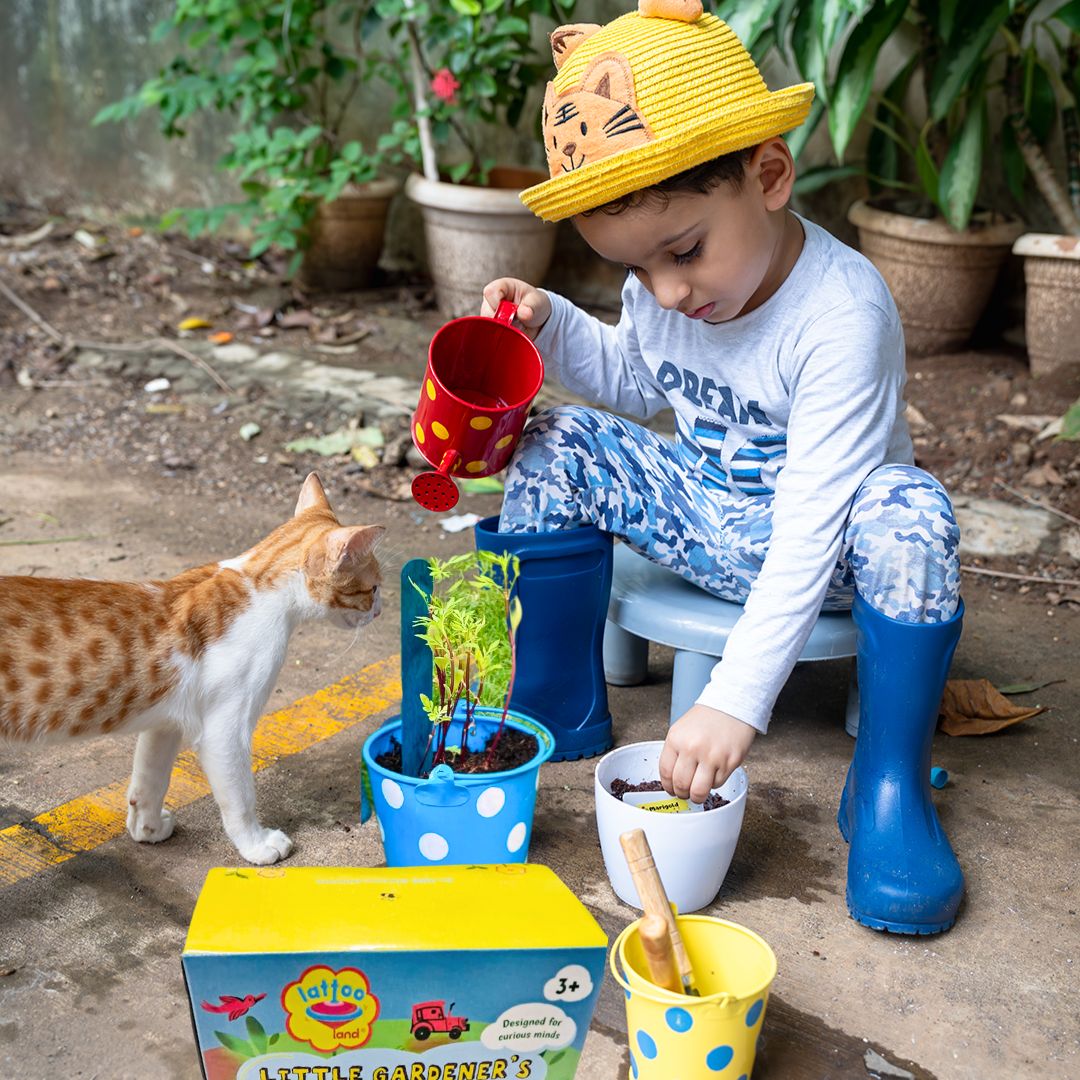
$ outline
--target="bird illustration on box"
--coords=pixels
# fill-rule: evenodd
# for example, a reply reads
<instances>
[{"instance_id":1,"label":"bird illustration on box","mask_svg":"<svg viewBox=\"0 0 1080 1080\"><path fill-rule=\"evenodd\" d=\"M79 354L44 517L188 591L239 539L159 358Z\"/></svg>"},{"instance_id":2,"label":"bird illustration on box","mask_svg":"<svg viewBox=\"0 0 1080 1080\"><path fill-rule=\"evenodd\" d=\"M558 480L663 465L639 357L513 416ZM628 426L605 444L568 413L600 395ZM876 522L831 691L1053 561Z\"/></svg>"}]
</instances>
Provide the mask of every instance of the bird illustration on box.
<instances>
[{"instance_id":1,"label":"bird illustration on box","mask_svg":"<svg viewBox=\"0 0 1080 1080\"><path fill-rule=\"evenodd\" d=\"M205 1000L201 1002L201 1007L208 1012L227 1014L230 1021L234 1021L245 1015L256 1003L264 998L265 994L252 995L248 994L242 998L231 995L219 995L219 1004L212 1005Z\"/></svg>"}]
</instances>

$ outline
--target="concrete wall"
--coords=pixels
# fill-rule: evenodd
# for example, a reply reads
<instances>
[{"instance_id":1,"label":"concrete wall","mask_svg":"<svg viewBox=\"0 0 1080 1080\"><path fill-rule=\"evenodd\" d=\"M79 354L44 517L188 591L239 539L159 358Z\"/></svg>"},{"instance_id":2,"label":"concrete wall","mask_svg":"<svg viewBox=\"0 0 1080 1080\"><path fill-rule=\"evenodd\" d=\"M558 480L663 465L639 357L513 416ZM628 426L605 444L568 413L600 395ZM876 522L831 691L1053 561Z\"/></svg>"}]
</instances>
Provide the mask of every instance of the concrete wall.
<instances>
[{"instance_id":1,"label":"concrete wall","mask_svg":"<svg viewBox=\"0 0 1080 1080\"><path fill-rule=\"evenodd\" d=\"M221 152L225 123L212 116L194 126L189 138L169 141L158 134L156 118L149 113L123 125L89 126L94 115L103 106L130 93L156 73L168 54L166 46L149 44L150 30L174 6L167 0L5 0L0 7L0 193L49 208L100 208L130 214L159 212L175 204L212 202L230 196L233 186L214 173L213 162Z\"/></svg>"}]
</instances>

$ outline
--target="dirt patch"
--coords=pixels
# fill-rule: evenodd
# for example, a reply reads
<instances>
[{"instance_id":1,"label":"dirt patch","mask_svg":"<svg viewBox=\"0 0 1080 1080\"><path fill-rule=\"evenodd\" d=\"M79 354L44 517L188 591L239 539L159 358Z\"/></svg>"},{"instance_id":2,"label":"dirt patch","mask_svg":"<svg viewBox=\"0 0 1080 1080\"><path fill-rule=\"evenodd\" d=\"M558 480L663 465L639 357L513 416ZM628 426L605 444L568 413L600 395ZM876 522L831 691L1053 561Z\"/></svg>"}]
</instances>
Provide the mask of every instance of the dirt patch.
<instances>
[{"instance_id":1,"label":"dirt patch","mask_svg":"<svg viewBox=\"0 0 1080 1080\"><path fill-rule=\"evenodd\" d=\"M235 344L316 355L321 361L420 380L428 339L441 323L428 284L418 279L383 277L376 289L331 296L310 296L283 282L283 264L269 255L251 262L240 244L43 216L37 211L6 204L0 219L0 265L4 281L41 321L0 298L0 386L10 411L0 426L0 450L22 450L60 459L75 456L160 476L185 496L217 485L279 498L311 467L340 488L408 504L412 469L403 467L410 440L403 421L380 420L388 444L376 466L361 467L346 455L330 459L283 453L284 443L306 433L331 431L346 421L369 422L328 401L299 404L281 397L271 376L254 380L238 394L223 394L201 375L200 390L168 394L151 414L141 378L83 370L70 338L131 343L153 337L204 343L209 334L230 333ZM1080 516L1080 444L1043 436L1046 424L1080 398L1080 367L1033 379L1021 349L1005 347L908 360L907 399L917 462L939 477L953 495L982 496L1021 506L1049 506L1069 531ZM971 566L1053 581L993 580L998 591L1035 593L1054 605L1073 602L1080 567L1072 544L1026 556L970 559ZM253 421L263 429L253 442L242 442L238 432ZM195 316L211 325L183 332L180 323ZM51 224L49 232L33 242L20 241Z\"/></svg>"}]
</instances>

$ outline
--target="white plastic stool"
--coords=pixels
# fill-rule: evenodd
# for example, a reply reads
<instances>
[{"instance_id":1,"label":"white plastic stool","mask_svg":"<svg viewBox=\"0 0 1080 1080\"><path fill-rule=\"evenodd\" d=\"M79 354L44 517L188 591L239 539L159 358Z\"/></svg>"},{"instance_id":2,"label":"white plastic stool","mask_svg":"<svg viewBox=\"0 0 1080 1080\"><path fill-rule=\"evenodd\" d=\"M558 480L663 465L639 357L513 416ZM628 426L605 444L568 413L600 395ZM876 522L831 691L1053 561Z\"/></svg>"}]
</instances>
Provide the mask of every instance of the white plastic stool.
<instances>
[{"instance_id":1,"label":"white plastic stool","mask_svg":"<svg viewBox=\"0 0 1080 1080\"><path fill-rule=\"evenodd\" d=\"M675 648L669 723L675 721L692 706L711 676L711 671L723 653L727 638L743 610L742 606L715 597L622 544L615 544L612 586L603 646L603 657L606 680L613 685L628 686L642 682L647 674L649 641ZM849 612L821 612L798 660L814 661L855 656L856 631ZM858 726L858 695L853 664L845 718L846 730L854 737Z\"/></svg>"}]
</instances>

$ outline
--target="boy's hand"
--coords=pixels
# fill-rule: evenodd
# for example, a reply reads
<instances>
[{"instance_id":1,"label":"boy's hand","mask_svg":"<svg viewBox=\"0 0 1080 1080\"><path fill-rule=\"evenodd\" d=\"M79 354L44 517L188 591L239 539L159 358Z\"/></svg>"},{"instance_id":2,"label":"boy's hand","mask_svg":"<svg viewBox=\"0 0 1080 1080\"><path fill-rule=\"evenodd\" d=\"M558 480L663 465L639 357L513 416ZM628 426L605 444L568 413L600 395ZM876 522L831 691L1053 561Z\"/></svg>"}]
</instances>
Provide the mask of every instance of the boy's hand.
<instances>
[{"instance_id":1,"label":"boy's hand","mask_svg":"<svg viewBox=\"0 0 1080 1080\"><path fill-rule=\"evenodd\" d=\"M668 793L701 805L712 789L721 786L735 769L743 762L756 734L753 727L726 713L701 704L695 704L670 727L660 759L659 767L661 784Z\"/></svg>"},{"instance_id":2,"label":"boy's hand","mask_svg":"<svg viewBox=\"0 0 1080 1080\"><path fill-rule=\"evenodd\" d=\"M484 288L481 315L493 316L501 300L509 300L517 306L516 318L529 339L534 340L551 315L551 303L543 291L519 279L501 278L491 282Z\"/></svg>"}]
</instances>

